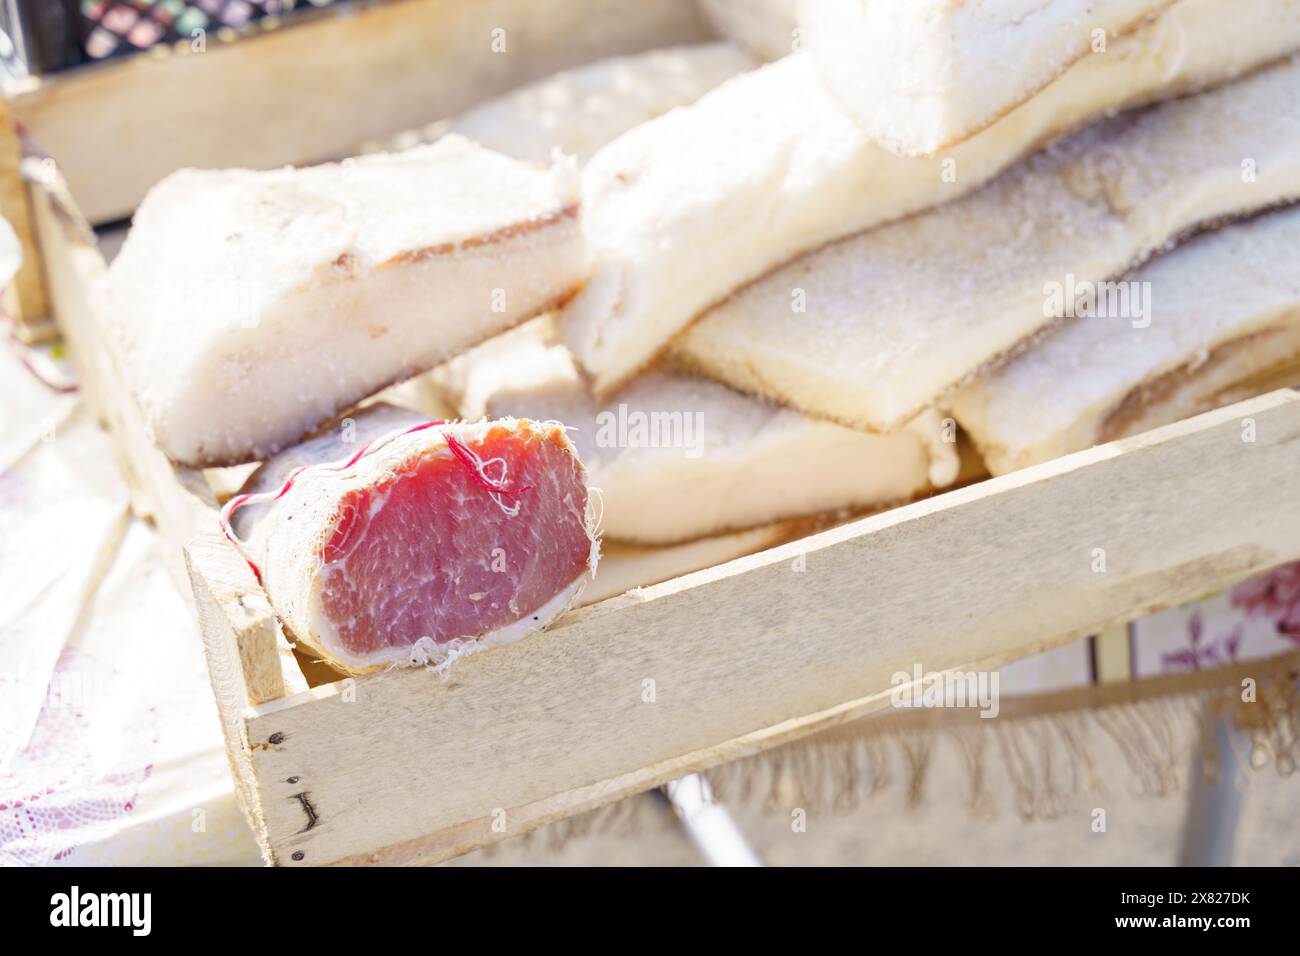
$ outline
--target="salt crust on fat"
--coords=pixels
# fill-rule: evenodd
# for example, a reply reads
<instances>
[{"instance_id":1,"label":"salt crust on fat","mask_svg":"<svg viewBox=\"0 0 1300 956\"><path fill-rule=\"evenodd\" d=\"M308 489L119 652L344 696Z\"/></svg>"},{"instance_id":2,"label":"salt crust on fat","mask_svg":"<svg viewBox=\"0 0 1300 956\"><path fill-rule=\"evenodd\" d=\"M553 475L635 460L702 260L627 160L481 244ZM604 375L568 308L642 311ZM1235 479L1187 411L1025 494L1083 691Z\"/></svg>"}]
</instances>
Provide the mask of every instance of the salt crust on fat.
<instances>
[{"instance_id":1,"label":"salt crust on fat","mask_svg":"<svg viewBox=\"0 0 1300 956\"><path fill-rule=\"evenodd\" d=\"M1090 127L1022 163L973 196L839 243L792 263L735 295L700 319L673 347L677 359L741 388L760 392L809 412L859 426L889 430L1045 326L1048 283L1113 280L1194 227L1228 216L1248 213L1300 197L1300 57L1212 91L1124 115ZM807 314L790 314L790 289L798 287L807 295Z\"/></svg>"},{"instance_id":2,"label":"salt crust on fat","mask_svg":"<svg viewBox=\"0 0 1300 956\"><path fill-rule=\"evenodd\" d=\"M633 129L598 152L582 173L583 226L594 258L591 279L563 312L566 343L606 393L647 363L680 329L712 304L786 261L830 241L968 193L1033 148L1108 111L1184 93L1260 66L1300 47L1300 3L1279 8L1275 0L1182 0L1156 21L1110 45L1105 55L1089 56L1019 108L943 156L928 160L900 158L877 146L829 99L803 52L728 81L695 103Z\"/></svg>"},{"instance_id":3,"label":"salt crust on fat","mask_svg":"<svg viewBox=\"0 0 1300 956\"><path fill-rule=\"evenodd\" d=\"M719 34L739 43L765 60L772 61L788 55L793 49L797 35L799 0L698 0L701 11Z\"/></svg>"},{"instance_id":4,"label":"salt crust on fat","mask_svg":"<svg viewBox=\"0 0 1300 956\"><path fill-rule=\"evenodd\" d=\"M267 457L367 394L422 370L563 300L583 278L586 262L576 215L576 174L571 161L545 171L491 152L455 135L431 146L304 169L266 172L181 170L154 187L137 212L131 233L106 278L107 319L120 348L127 373L160 447L174 460L188 465L224 464Z\"/></svg>"},{"instance_id":5,"label":"salt crust on fat","mask_svg":"<svg viewBox=\"0 0 1300 956\"><path fill-rule=\"evenodd\" d=\"M447 123L447 128L503 154L541 164L549 163L556 149L583 162L606 143L635 126L696 99L725 80L758 65L758 60L728 42L660 49L602 60L565 70L480 105Z\"/></svg>"},{"instance_id":6,"label":"salt crust on fat","mask_svg":"<svg viewBox=\"0 0 1300 956\"><path fill-rule=\"evenodd\" d=\"M1269 329L1300 325L1300 271L1295 264L1300 242L1300 206L1293 206L1198 237L1126 278L1133 283L1150 283L1151 311L1149 327L1136 329L1122 319L1080 318L1064 321L1030 349L956 393L949 403L957 419L972 435L993 473L1002 473L1080 449L1096 441L1107 415L1140 385L1184 368L1190 378L1218 347ZM1289 358L1267 348L1249 358L1255 363L1243 369L1247 378Z\"/></svg>"},{"instance_id":7,"label":"salt crust on fat","mask_svg":"<svg viewBox=\"0 0 1300 956\"><path fill-rule=\"evenodd\" d=\"M1166 11L1175 0L1012 0L1000 3L954 3L950 0L923 0L828 3L813 0L800 7L801 36L827 90L873 139L901 156L928 155L969 137L1041 90L1085 57L1107 55L1109 44ZM1103 31L1107 48L1095 49L1098 30Z\"/></svg>"},{"instance_id":8,"label":"salt crust on fat","mask_svg":"<svg viewBox=\"0 0 1300 956\"><path fill-rule=\"evenodd\" d=\"M485 344L429 374L441 397L465 418L510 416L562 420L605 503L603 532L607 539L649 544L671 544L804 515L898 503L954 481L959 464L955 443L945 441L943 422L931 411L895 435L883 436L856 431L736 392L722 384L667 370L647 371L603 403L592 396L567 349L556 340L552 322L544 316Z\"/></svg>"},{"instance_id":9,"label":"salt crust on fat","mask_svg":"<svg viewBox=\"0 0 1300 956\"><path fill-rule=\"evenodd\" d=\"M324 614L320 604L321 550L333 532L332 519L339 500L348 490L372 487L393 470L418 455L439 452L450 455L443 435L449 432L471 447L495 427L528 428L548 436L564 433L560 424L513 420L453 422L409 434L399 434L429 420L426 415L380 403L341 421L322 435L278 455L252 475L242 492L255 493L278 490L298 467L344 460L370 441L386 435L400 435L343 472L303 471L287 494L274 503L250 504L234 514L233 529L242 542L242 550L261 570L263 584L275 611L293 637L324 656L332 665L351 673L362 673L389 665L409 666L439 662L435 649L388 648L365 655L351 655L338 646L335 627ZM512 624L484 635L467 636L474 642L496 647L544 627L576 601L599 560L599 542L595 532L595 518L589 506L584 522L592 545L585 572L546 604ZM565 449L577 459L572 445L564 438Z\"/></svg>"}]
</instances>

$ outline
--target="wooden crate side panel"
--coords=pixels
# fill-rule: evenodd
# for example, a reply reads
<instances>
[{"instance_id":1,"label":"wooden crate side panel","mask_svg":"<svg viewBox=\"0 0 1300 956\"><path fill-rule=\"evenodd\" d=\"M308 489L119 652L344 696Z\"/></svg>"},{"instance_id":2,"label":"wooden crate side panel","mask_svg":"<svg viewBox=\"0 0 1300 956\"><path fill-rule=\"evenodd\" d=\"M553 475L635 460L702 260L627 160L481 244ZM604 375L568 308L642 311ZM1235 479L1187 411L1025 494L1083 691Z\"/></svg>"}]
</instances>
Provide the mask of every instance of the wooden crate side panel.
<instances>
[{"instance_id":1,"label":"wooden crate side panel","mask_svg":"<svg viewBox=\"0 0 1300 956\"><path fill-rule=\"evenodd\" d=\"M210 37L205 52L163 56L145 55L49 78L14 96L14 112L39 143L65 170L74 196L93 223L127 217L150 186L167 174L184 166L271 168L347 156L364 140L383 138L454 115L472 104L559 69L604 56L709 39L692 0L656 0L647 4L620 0L405 0L372 8L340 13L224 45Z\"/></svg>"},{"instance_id":2,"label":"wooden crate side panel","mask_svg":"<svg viewBox=\"0 0 1300 956\"><path fill-rule=\"evenodd\" d=\"M262 707L247 722L270 846L282 863L301 850L304 863L367 860L377 848L394 847L394 859L432 859L482 843L864 712L881 704L897 671L934 671L1013 658L1206 593L1300 555L1300 512L1293 485L1300 458L1300 394L1284 391L958 491L594 606L529 641L458 661L447 680L423 671L387 672ZM283 791L289 777L297 778L295 795Z\"/></svg>"},{"instance_id":3,"label":"wooden crate side panel","mask_svg":"<svg viewBox=\"0 0 1300 956\"><path fill-rule=\"evenodd\" d=\"M210 599L220 613L222 622L232 632L244 691L244 706L253 706L290 697L308 690L308 685L276 616L246 561L219 535L211 534L197 539L185 550L189 577L197 596L197 583L200 578Z\"/></svg>"},{"instance_id":4,"label":"wooden crate side panel","mask_svg":"<svg viewBox=\"0 0 1300 956\"><path fill-rule=\"evenodd\" d=\"M210 680L213 688L237 795L242 809L267 861L273 860L267 829L260 802L261 794L251 760L246 718L250 710L250 687L244 675L239 648L239 633L244 617L231 603L218 567L203 563L205 555L200 554L197 561L191 560L194 603L198 618ZM203 565L204 572L196 571L196 565Z\"/></svg>"},{"instance_id":5,"label":"wooden crate side panel","mask_svg":"<svg viewBox=\"0 0 1300 956\"><path fill-rule=\"evenodd\" d=\"M818 741L830 744L864 740L890 733L939 732L984 723L978 712L971 709L889 709L887 693L870 700L826 711L815 721L793 721L657 767L648 767L612 780L579 789L511 811L512 833L531 828L574 812L568 808L589 809L687 773L709 769L723 763L797 742L815 732ZM1296 680L1300 653L1289 653L1234 666L1021 696L1001 697L998 719L1013 720L1148 701L1177 695L1240 689L1241 680L1248 677L1260 684L1272 680ZM336 865L407 865L444 859L482 846L492 819L472 821L429 836L344 859ZM1224 710L1244 727L1276 730L1275 713L1267 705L1231 704L1231 696L1224 701ZM886 710L870 720L859 719L871 710Z\"/></svg>"}]
</instances>

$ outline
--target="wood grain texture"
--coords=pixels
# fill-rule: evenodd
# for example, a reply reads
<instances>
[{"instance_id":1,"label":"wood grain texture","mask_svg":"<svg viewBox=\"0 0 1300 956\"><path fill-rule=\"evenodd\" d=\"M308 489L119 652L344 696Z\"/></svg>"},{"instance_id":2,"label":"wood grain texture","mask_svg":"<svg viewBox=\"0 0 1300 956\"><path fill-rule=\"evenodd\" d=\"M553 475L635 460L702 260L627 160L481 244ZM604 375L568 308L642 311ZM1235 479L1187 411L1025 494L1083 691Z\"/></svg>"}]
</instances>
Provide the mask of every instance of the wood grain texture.
<instances>
[{"instance_id":1,"label":"wood grain texture","mask_svg":"<svg viewBox=\"0 0 1300 956\"><path fill-rule=\"evenodd\" d=\"M1291 480L1300 462L1300 393L1280 392L928 500L578 611L547 632L514 645L460 660L445 680L427 670L392 671L326 686L252 709L244 725L269 854L278 863L427 862L437 860L719 763L785 742L887 706L892 674L919 664L927 671L995 665L1199 596L1300 555L1300 515Z\"/></svg>"},{"instance_id":2,"label":"wood grain texture","mask_svg":"<svg viewBox=\"0 0 1300 956\"><path fill-rule=\"evenodd\" d=\"M305 692L309 687L294 657L292 649L266 596L245 560L219 536L199 537L188 550L187 565L192 583L196 587L194 567L201 567L204 590L219 611L223 622L232 631L238 660L227 662L227 666L241 672L246 705L255 705Z\"/></svg>"},{"instance_id":3,"label":"wood grain texture","mask_svg":"<svg viewBox=\"0 0 1300 956\"><path fill-rule=\"evenodd\" d=\"M173 55L141 55L33 81L14 94L13 111L42 147L60 163L83 210L95 224L128 216L151 185L182 166L268 168L348 156L362 140L382 138L453 115L477 102L554 71L600 57L709 39L692 0L627 3L621 0L406 0L373 7L348 9L225 44L208 35L204 53L191 52L188 40ZM492 51L494 29L504 29L505 51Z\"/></svg>"},{"instance_id":4,"label":"wood grain texture","mask_svg":"<svg viewBox=\"0 0 1300 956\"><path fill-rule=\"evenodd\" d=\"M13 281L16 301L14 311L18 335L23 341L34 342L50 338L53 332L46 292L46 282L27 185L23 175L23 149L15 124L11 104L0 96L0 213L12 226L19 240L23 258L22 264Z\"/></svg>"},{"instance_id":5,"label":"wood grain texture","mask_svg":"<svg viewBox=\"0 0 1300 956\"><path fill-rule=\"evenodd\" d=\"M1002 697L998 718L1013 721L1027 721L1064 714L1096 711L1175 697L1202 695L1215 701L1242 727L1257 728L1271 725L1276 714L1271 713L1274 701L1244 703L1240 696L1243 678L1251 678L1258 686L1274 683L1284 686L1300 681L1300 651L1287 651L1267 657L1231 663L1207 669L1156 674L1130 680L1081 685ZM942 731L982 724L986 721L975 708L899 708L870 720L847 723L819 735L819 742L849 743L883 735L923 731Z\"/></svg>"},{"instance_id":6,"label":"wood grain texture","mask_svg":"<svg viewBox=\"0 0 1300 956\"><path fill-rule=\"evenodd\" d=\"M1128 622L1109 627L1093 637L1093 647L1095 679L1099 684L1110 684L1126 682L1133 680L1131 635Z\"/></svg>"},{"instance_id":7,"label":"wood grain texture","mask_svg":"<svg viewBox=\"0 0 1300 956\"><path fill-rule=\"evenodd\" d=\"M244 623L244 615L232 607L222 574L225 565L221 560L209 561L209 551L197 545L188 555L193 575L193 598L203 642L209 677L214 693L238 800L266 860L272 862L271 850L266 841L268 831L260 803L260 790L250 758L251 752L245 722L250 709L250 689L244 675L239 647L239 632Z\"/></svg>"}]
</instances>

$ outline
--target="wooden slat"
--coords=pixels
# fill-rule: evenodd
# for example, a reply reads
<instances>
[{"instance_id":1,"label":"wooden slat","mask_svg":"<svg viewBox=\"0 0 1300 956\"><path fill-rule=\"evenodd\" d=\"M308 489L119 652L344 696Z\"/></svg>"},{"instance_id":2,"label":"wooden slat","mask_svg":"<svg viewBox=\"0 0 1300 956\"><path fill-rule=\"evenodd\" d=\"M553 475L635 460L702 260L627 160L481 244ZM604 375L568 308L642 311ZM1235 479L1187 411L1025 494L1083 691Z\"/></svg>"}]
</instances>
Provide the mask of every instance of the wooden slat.
<instances>
[{"instance_id":1,"label":"wooden slat","mask_svg":"<svg viewBox=\"0 0 1300 956\"><path fill-rule=\"evenodd\" d=\"M1133 678L1132 667L1132 650L1129 624L1125 622L1106 629L1093 638L1092 651L1094 658L1095 677L1098 683L1107 684L1128 681Z\"/></svg>"},{"instance_id":2,"label":"wooden slat","mask_svg":"<svg viewBox=\"0 0 1300 956\"><path fill-rule=\"evenodd\" d=\"M14 280L9 305L16 321L19 337L28 342L42 341L52 336L53 332L46 292L46 281L35 230L29 193L22 174L23 152L9 103L0 97L0 213L12 226L20 242L23 262Z\"/></svg>"},{"instance_id":3,"label":"wooden slat","mask_svg":"<svg viewBox=\"0 0 1300 956\"><path fill-rule=\"evenodd\" d=\"M998 721L1030 721L1063 714L1096 711L1161 699L1198 695L1215 704L1222 704L1213 712L1229 716L1234 724L1244 728L1277 727L1280 714L1240 699L1241 682L1248 677L1258 686L1274 682L1284 685L1300 681L1300 651L1287 650L1271 656L1235 662L1202 670L1162 673L1130 680L1073 686L1010 696L1003 695L999 703ZM819 735L819 741L849 743L882 736L963 728L988 723L977 708L912 708L899 708L869 720L846 723Z\"/></svg>"},{"instance_id":4,"label":"wooden slat","mask_svg":"<svg viewBox=\"0 0 1300 956\"><path fill-rule=\"evenodd\" d=\"M96 224L129 216L151 184L183 166L270 168L346 156L363 140L378 139L455 114L475 102L564 67L605 56L709 38L692 0L656 0L652 3L628 3L624 0L404 0L375 7L354 8L227 44L208 36L205 53L142 55L32 81L13 95L13 111L42 147L59 162L83 211ZM504 29L505 52L493 52L493 30Z\"/></svg>"},{"instance_id":5,"label":"wooden slat","mask_svg":"<svg viewBox=\"0 0 1300 956\"><path fill-rule=\"evenodd\" d=\"M389 671L257 707L241 725L265 823L263 841L278 864L432 861L886 707L893 674L920 664L926 671L996 665L1190 599L1300 556L1300 515L1292 481L1300 462L1300 393L1280 392L925 501L576 612L541 637L458 661L448 681L422 670ZM196 575L206 574L199 552L191 552Z\"/></svg>"},{"instance_id":6,"label":"wooden slat","mask_svg":"<svg viewBox=\"0 0 1300 956\"><path fill-rule=\"evenodd\" d=\"M245 816L269 863L273 857L266 839L268 830L260 802L261 795L251 760L246 724L251 699L257 695L245 677L240 646L242 632L249 622L238 606L239 598L232 599L223 574L227 566L220 561L204 561L206 555L199 553L192 560L204 562L205 574L194 576L193 600L196 610L211 682L224 735L236 793Z\"/></svg>"},{"instance_id":7,"label":"wooden slat","mask_svg":"<svg viewBox=\"0 0 1300 956\"><path fill-rule=\"evenodd\" d=\"M243 704L253 706L308 691L308 687L278 620L247 563L218 536L198 539L187 551L189 564L197 562L204 570L201 584L207 599L199 605L200 627L206 630L212 622L231 631L238 660L229 659L229 668L241 673Z\"/></svg>"}]
</instances>

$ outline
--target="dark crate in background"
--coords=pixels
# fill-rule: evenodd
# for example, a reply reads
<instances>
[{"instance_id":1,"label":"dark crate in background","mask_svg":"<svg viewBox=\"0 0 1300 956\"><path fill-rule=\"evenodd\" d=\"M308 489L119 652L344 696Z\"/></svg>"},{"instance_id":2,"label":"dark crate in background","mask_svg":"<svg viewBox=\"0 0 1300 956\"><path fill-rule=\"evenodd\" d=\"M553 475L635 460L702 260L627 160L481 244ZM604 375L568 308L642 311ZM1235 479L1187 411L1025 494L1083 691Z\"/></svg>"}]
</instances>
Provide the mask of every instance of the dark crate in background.
<instances>
[{"instance_id":1,"label":"dark crate in background","mask_svg":"<svg viewBox=\"0 0 1300 956\"><path fill-rule=\"evenodd\" d=\"M46 74L84 63L96 62L176 42L192 42L198 35L251 28L265 20L291 18L326 7L339 6L351 0L5 0L0 5L0 28L4 34L0 49L7 70L14 75Z\"/></svg>"}]
</instances>

